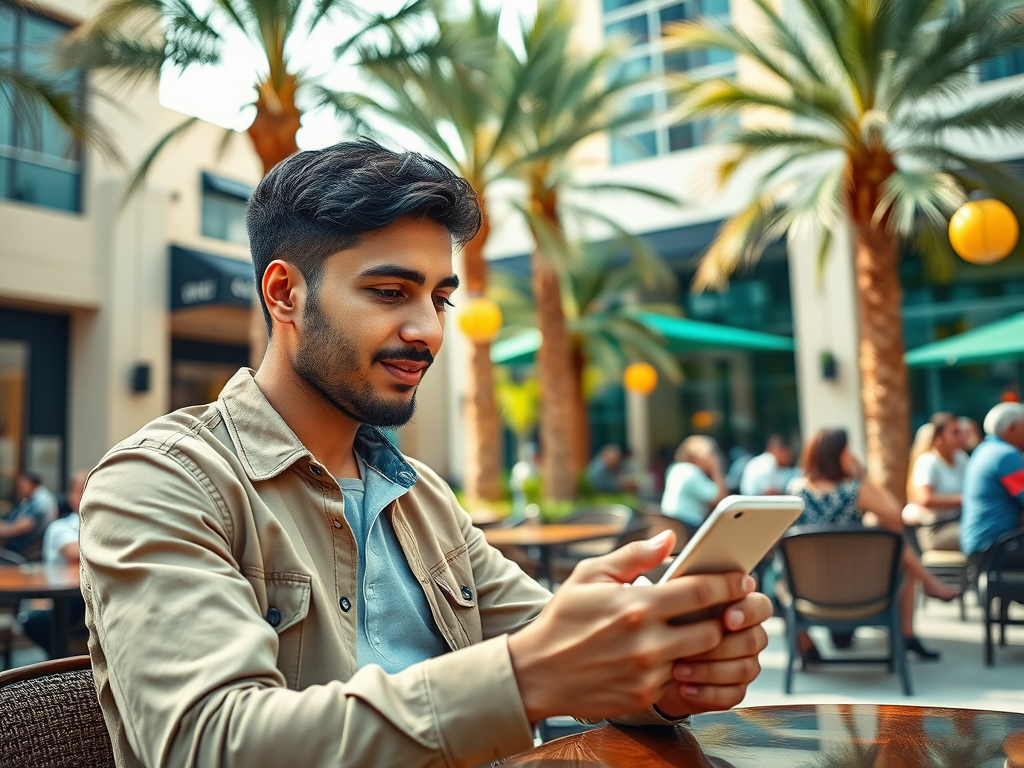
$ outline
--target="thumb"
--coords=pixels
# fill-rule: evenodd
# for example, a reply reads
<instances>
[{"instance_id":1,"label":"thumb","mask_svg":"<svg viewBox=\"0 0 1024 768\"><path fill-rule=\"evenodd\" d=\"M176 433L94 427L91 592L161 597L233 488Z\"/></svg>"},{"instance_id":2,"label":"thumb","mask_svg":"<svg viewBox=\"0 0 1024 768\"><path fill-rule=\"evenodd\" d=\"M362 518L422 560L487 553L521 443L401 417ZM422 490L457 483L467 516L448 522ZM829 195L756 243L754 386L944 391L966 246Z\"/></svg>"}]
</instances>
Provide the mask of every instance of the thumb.
<instances>
[{"instance_id":1,"label":"thumb","mask_svg":"<svg viewBox=\"0 0 1024 768\"><path fill-rule=\"evenodd\" d=\"M675 541L674 531L666 530L650 539L628 544L602 557L593 558L590 562L594 568L587 573L586 581L611 581L628 584L633 582L638 576L662 563L668 556Z\"/></svg>"}]
</instances>

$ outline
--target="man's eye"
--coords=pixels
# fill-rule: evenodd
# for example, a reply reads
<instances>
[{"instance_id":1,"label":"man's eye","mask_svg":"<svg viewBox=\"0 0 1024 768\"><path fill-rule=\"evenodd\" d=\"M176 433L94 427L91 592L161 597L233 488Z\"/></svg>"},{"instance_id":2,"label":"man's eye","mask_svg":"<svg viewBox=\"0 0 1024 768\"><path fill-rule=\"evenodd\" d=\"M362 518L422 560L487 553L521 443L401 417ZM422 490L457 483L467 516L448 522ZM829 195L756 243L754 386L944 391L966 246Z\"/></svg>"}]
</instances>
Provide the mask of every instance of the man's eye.
<instances>
[{"instance_id":1,"label":"man's eye","mask_svg":"<svg viewBox=\"0 0 1024 768\"><path fill-rule=\"evenodd\" d=\"M380 298L389 301L395 301L403 298L404 294L399 289L372 289Z\"/></svg>"},{"instance_id":2,"label":"man's eye","mask_svg":"<svg viewBox=\"0 0 1024 768\"><path fill-rule=\"evenodd\" d=\"M437 296L439 297L435 297L435 303L439 311L445 312L447 308L456 306L446 297L442 296Z\"/></svg>"}]
</instances>

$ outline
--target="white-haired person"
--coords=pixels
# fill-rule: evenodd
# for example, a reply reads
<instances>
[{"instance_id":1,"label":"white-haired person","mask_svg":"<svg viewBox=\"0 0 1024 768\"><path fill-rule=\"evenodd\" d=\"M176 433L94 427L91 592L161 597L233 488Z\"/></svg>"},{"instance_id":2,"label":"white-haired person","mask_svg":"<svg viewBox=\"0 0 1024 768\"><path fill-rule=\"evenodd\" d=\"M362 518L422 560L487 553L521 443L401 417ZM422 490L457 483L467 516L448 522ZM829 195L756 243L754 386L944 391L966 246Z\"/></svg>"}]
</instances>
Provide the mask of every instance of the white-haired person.
<instances>
[{"instance_id":1,"label":"white-haired person","mask_svg":"<svg viewBox=\"0 0 1024 768\"><path fill-rule=\"evenodd\" d=\"M1024 417L1024 404L1007 402L999 404L989 411L983 425L987 437L970 456L965 475L960 535L961 548L973 566L982 567L989 550L998 538L1004 534L1024 526Z\"/></svg>"},{"instance_id":2,"label":"white-haired person","mask_svg":"<svg viewBox=\"0 0 1024 768\"><path fill-rule=\"evenodd\" d=\"M703 435L694 435L684 439L677 449L674 458L666 473L665 487L661 503L662 513L682 521L691 534L703 523L710 511L727 493L718 447L713 438Z\"/></svg>"}]
</instances>

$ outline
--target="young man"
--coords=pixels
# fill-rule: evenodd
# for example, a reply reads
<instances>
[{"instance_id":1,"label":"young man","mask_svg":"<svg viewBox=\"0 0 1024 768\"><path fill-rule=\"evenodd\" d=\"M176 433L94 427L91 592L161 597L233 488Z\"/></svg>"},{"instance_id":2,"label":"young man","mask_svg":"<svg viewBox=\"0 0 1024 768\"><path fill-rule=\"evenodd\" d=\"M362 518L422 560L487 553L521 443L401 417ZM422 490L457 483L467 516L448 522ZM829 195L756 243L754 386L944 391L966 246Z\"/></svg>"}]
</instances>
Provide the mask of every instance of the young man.
<instances>
[{"instance_id":1,"label":"young man","mask_svg":"<svg viewBox=\"0 0 1024 768\"><path fill-rule=\"evenodd\" d=\"M273 169L253 193L247 214L253 261L271 339L259 372L242 370L227 384L217 402L161 417L111 451L88 481L82 510L82 570L98 695L121 768L140 766L475 766L531 748L531 724L558 713L596 720L624 715L627 723L668 723L692 713L736 705L755 675L770 604L741 573L696 577L654 587L622 587L666 557L671 537L636 544L579 566L554 598L488 545L444 483L426 467L399 454L377 427L405 423L414 411L416 387L441 348L446 308L457 285L451 250L474 236L481 218L470 187L440 164L416 154L396 154L365 141L296 154ZM731 604L721 620L669 626L669 618L721 602Z\"/></svg>"},{"instance_id":2,"label":"young man","mask_svg":"<svg viewBox=\"0 0 1024 768\"><path fill-rule=\"evenodd\" d=\"M786 486L793 473L787 469L793 466L794 456L787 439L782 434L772 434L768 438L764 452L750 460L744 468L740 482L740 493L747 495L775 495L785 493Z\"/></svg>"}]
</instances>

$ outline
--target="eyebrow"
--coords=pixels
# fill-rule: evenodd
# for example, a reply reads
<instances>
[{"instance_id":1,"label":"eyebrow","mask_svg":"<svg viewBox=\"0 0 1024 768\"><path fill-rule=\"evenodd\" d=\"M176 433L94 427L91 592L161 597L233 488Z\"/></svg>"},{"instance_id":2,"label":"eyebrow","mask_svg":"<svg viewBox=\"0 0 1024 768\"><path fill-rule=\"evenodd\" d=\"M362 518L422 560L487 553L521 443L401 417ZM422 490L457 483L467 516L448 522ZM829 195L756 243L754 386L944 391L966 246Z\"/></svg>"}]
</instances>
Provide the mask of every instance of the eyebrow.
<instances>
[{"instance_id":1,"label":"eyebrow","mask_svg":"<svg viewBox=\"0 0 1024 768\"><path fill-rule=\"evenodd\" d=\"M422 272L391 264L385 264L369 268L359 274L359 279L374 278L395 278L415 283L420 286L426 285L426 276ZM450 288L455 289L459 287L460 283L458 276L453 274L440 280L434 288Z\"/></svg>"}]
</instances>

